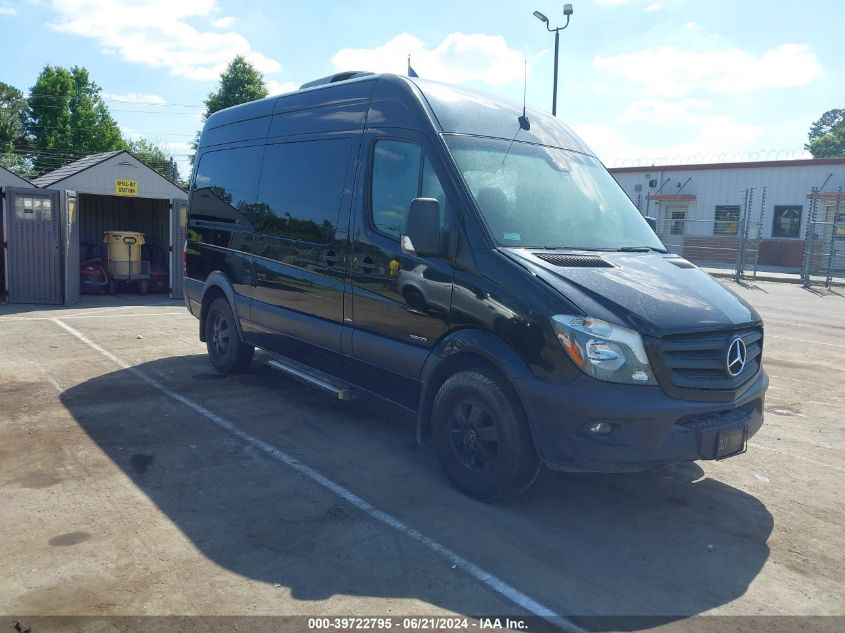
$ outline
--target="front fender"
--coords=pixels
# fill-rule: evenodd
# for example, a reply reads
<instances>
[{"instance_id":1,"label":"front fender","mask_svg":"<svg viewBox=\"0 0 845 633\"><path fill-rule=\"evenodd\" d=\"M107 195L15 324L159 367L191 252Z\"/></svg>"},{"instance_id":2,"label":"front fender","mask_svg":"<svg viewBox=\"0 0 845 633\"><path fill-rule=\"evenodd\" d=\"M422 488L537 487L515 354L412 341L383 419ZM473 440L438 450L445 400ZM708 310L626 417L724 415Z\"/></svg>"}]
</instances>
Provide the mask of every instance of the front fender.
<instances>
[{"instance_id":1,"label":"front fender","mask_svg":"<svg viewBox=\"0 0 845 633\"><path fill-rule=\"evenodd\" d=\"M514 385L513 381L535 379L533 374L525 362L507 342L495 334L484 330L460 329L447 334L430 353L423 367L420 378L421 389L417 412L417 444L422 445L423 431L429 421L436 388L442 381L444 372L452 373L464 366L460 359L471 359L480 357L493 366Z\"/></svg>"}]
</instances>

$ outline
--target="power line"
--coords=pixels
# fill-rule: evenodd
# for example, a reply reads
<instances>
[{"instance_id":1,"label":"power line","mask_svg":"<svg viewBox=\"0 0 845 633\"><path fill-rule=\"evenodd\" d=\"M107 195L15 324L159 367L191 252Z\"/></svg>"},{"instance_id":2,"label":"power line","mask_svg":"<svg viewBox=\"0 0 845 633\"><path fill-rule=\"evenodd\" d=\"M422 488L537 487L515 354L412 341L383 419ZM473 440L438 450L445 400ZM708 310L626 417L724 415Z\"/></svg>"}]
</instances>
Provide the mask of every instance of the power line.
<instances>
[{"instance_id":1,"label":"power line","mask_svg":"<svg viewBox=\"0 0 845 633\"><path fill-rule=\"evenodd\" d=\"M0 156L5 155L13 155L30 160L37 160L43 164L57 164L61 163L66 164L87 156L103 152L74 151L70 150L55 149L33 150L15 149L0 154ZM145 162L156 163L165 165L170 163L169 158L186 157L190 155L186 154L172 154L164 152L165 158L161 159L153 158L145 159ZM131 150L127 150L131 154Z\"/></svg>"},{"instance_id":2,"label":"power line","mask_svg":"<svg viewBox=\"0 0 845 633\"><path fill-rule=\"evenodd\" d=\"M96 94L105 102L112 103L124 103L146 105L150 105L158 107L174 107L197 108L201 109L207 107L203 104L193 104L171 103L170 102L162 103L152 101L117 99L105 97L100 93ZM40 99L70 99L79 95L76 93L60 94L50 93L23 93L23 97L27 99L34 97ZM41 107L61 107L59 106L47 106L45 105Z\"/></svg>"},{"instance_id":3,"label":"power line","mask_svg":"<svg viewBox=\"0 0 845 633\"><path fill-rule=\"evenodd\" d=\"M97 129L101 126L98 124L83 126L76 126L69 123L67 127L47 126L35 126L40 130L61 131L63 132L68 131L68 127L74 130L90 130ZM136 134L139 134L151 136L174 136L190 138L194 138L195 134L168 133L144 131L132 131Z\"/></svg>"},{"instance_id":4,"label":"power line","mask_svg":"<svg viewBox=\"0 0 845 633\"><path fill-rule=\"evenodd\" d=\"M128 110L107 108L108 112L137 113L141 113L158 115L195 116L200 113L198 111L180 112L168 112L130 109ZM68 105L63 105L36 104L34 107L38 109L45 109L68 110ZM32 106L26 105L31 110Z\"/></svg>"}]
</instances>

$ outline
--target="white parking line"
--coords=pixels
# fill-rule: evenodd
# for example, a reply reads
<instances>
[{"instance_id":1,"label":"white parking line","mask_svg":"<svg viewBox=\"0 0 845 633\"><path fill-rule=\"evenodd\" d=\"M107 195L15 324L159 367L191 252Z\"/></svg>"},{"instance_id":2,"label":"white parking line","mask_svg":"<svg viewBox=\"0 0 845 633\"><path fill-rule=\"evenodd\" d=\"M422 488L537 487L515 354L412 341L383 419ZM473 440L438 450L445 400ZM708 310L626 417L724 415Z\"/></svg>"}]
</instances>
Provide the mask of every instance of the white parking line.
<instances>
[{"instance_id":1,"label":"white parking line","mask_svg":"<svg viewBox=\"0 0 845 633\"><path fill-rule=\"evenodd\" d=\"M783 451L757 443L753 447L769 451L783 456L795 458L828 469L845 472L845 468L823 462L797 454Z\"/></svg>"},{"instance_id":2,"label":"white parking line","mask_svg":"<svg viewBox=\"0 0 845 633\"><path fill-rule=\"evenodd\" d=\"M828 347L836 347L845 349L845 345L835 344L833 343L816 341L777 335L767 334L766 336L769 338L773 338L793 341L798 342L807 343L820 346L821 348Z\"/></svg>"},{"instance_id":3,"label":"white parking line","mask_svg":"<svg viewBox=\"0 0 845 633\"><path fill-rule=\"evenodd\" d=\"M84 314L84 313L62 316L61 319L83 319L106 318L135 317L162 316L188 315L187 309L178 311L164 312L138 313L100 314ZM55 321L58 317L0 317L0 323L5 322L28 321Z\"/></svg>"},{"instance_id":4,"label":"white parking line","mask_svg":"<svg viewBox=\"0 0 845 633\"><path fill-rule=\"evenodd\" d=\"M38 369L43 374L46 379L53 387L59 394L63 393L65 389L58 382L55 378L44 366L37 362L33 360L26 359L26 362L32 365Z\"/></svg>"},{"instance_id":5,"label":"white parking line","mask_svg":"<svg viewBox=\"0 0 845 633\"><path fill-rule=\"evenodd\" d=\"M184 405L209 420L217 426L270 457L286 465L332 492L374 519L418 542L445 559L453 566L462 569L472 577L534 616L538 616L564 630L573 633L587 633L582 628L475 564L467 560L393 516L379 509L347 489L281 450L243 431L233 423L219 416L197 403L165 386L154 378L116 356L58 318L53 317L52 321L83 343L168 397Z\"/></svg>"}]
</instances>

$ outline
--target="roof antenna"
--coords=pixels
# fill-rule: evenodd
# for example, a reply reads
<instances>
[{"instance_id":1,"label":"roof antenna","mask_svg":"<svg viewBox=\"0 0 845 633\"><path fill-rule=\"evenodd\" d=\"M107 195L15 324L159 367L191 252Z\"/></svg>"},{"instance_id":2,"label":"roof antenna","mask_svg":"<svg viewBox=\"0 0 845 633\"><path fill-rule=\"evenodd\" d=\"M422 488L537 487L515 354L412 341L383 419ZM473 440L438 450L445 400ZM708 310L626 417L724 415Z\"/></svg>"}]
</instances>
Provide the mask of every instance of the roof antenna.
<instances>
[{"instance_id":1,"label":"roof antenna","mask_svg":"<svg viewBox=\"0 0 845 633\"><path fill-rule=\"evenodd\" d=\"M521 130L530 130L530 122L527 117L526 112L527 71L527 60L524 59L524 83L523 106L523 113L518 118L518 127L509 145L501 164L500 169L503 168L510 151L515 140Z\"/></svg>"},{"instance_id":2,"label":"roof antenna","mask_svg":"<svg viewBox=\"0 0 845 633\"><path fill-rule=\"evenodd\" d=\"M526 130L530 130L530 123L526 115L526 106L527 84L527 59L524 58L524 80L523 103L523 111L522 115L518 118L520 129Z\"/></svg>"}]
</instances>

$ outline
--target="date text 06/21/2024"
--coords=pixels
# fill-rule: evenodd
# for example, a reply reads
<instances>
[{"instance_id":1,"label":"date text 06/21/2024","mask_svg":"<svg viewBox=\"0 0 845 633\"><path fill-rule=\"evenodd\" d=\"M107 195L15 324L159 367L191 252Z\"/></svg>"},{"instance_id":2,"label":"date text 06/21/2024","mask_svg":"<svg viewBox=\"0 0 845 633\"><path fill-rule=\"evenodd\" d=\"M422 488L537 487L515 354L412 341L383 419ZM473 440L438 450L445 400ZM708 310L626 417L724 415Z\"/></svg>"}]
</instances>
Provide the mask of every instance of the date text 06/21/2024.
<instances>
[{"instance_id":1,"label":"date text 06/21/2024","mask_svg":"<svg viewBox=\"0 0 845 633\"><path fill-rule=\"evenodd\" d=\"M523 620L517 619L493 617L479 618L476 622L465 617L404 617L400 618L388 617L337 617L331 618L317 617L308 619L307 626L309 630L389 630L393 629L402 630L466 630L474 628L481 630L507 629L524 631L528 629L527 623Z\"/></svg>"}]
</instances>

